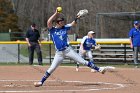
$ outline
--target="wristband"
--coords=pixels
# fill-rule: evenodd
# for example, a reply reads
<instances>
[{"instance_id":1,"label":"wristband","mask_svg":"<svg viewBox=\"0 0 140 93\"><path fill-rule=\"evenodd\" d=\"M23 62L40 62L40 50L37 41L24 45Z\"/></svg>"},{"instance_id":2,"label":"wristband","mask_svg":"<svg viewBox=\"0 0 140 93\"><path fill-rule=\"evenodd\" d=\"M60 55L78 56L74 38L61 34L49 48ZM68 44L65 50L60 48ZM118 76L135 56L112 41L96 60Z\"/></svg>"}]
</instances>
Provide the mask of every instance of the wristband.
<instances>
[{"instance_id":1,"label":"wristband","mask_svg":"<svg viewBox=\"0 0 140 93\"><path fill-rule=\"evenodd\" d=\"M76 22L77 22L78 18L77 17L73 20Z\"/></svg>"}]
</instances>

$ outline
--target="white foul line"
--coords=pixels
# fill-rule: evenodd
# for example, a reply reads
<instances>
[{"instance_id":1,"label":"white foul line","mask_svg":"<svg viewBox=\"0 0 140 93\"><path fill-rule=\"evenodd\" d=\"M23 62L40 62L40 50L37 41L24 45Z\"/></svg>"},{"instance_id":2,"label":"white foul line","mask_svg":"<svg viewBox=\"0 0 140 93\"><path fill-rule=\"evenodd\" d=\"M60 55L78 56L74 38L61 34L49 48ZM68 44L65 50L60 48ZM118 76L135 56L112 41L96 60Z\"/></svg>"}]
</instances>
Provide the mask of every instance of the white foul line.
<instances>
[{"instance_id":1,"label":"white foul line","mask_svg":"<svg viewBox=\"0 0 140 93\"><path fill-rule=\"evenodd\" d=\"M6 90L8 91L1 90L0 93L22 93L20 92L24 93L22 92L26 93L30 93L45 92L62 92L66 91L64 92L78 91L90 91L105 90L109 90L113 89L113 90L125 87L123 84L113 83L99 82L90 82L76 81L64 81L67 82L71 82L86 83L91 83L92 84L93 83L100 84L113 85L118 87L108 88L97 88L93 87L95 88L91 87L89 89L79 90L81 89L77 90L38 90L40 91L36 90L32 90L28 91L24 90L25 91L11 90L12 91L8 90L10 91ZM34 81L38 81L36 80L0 80L0 82L8 82L13 81L11 82L22 81L27 81L25 82ZM50 81L55 81L53 80L47 80Z\"/></svg>"}]
</instances>

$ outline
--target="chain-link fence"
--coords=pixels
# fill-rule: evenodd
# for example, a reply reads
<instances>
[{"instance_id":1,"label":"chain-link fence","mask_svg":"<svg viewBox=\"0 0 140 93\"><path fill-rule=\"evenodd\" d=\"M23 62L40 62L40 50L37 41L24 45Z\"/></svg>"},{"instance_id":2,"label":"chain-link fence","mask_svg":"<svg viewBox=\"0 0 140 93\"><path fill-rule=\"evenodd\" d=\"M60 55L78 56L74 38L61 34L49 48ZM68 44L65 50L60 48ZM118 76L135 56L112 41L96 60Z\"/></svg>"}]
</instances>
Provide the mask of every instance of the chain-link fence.
<instances>
[{"instance_id":1,"label":"chain-link fence","mask_svg":"<svg viewBox=\"0 0 140 93\"><path fill-rule=\"evenodd\" d=\"M115 39L111 38L113 39L96 39L97 43L101 45L101 49L99 50L94 50L94 47L93 50L93 59L94 59L96 63L108 63L106 64L112 63L116 63L114 64L121 63L133 63L133 50L130 48L129 43L130 43L129 39L125 38L121 39ZM28 63L29 58L28 53L28 47L27 42L23 41L11 41L9 42L0 42L0 52L1 54L0 59L0 63L8 63L12 62L17 63ZM55 53L55 48L51 41L43 41L41 46L43 58L43 63L51 63L54 57ZM71 45L76 52L78 52L79 48L78 47L80 42L78 41L73 41L69 43L71 44ZM71 59L66 57L66 59L61 63L76 63ZM34 63L38 63L36 52L34 52ZM80 40L79 38L78 40ZM86 60L88 60L87 58Z\"/></svg>"}]
</instances>

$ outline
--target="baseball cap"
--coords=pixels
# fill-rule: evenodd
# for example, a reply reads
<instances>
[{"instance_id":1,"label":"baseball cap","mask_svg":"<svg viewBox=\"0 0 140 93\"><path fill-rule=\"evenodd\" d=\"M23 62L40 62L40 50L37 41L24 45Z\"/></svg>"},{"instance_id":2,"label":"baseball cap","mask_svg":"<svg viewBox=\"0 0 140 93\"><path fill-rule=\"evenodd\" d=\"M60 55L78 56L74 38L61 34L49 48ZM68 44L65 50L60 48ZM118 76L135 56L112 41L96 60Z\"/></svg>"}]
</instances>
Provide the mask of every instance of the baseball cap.
<instances>
[{"instance_id":1,"label":"baseball cap","mask_svg":"<svg viewBox=\"0 0 140 93\"><path fill-rule=\"evenodd\" d=\"M134 24L139 24L140 22L138 21L134 21Z\"/></svg>"},{"instance_id":2,"label":"baseball cap","mask_svg":"<svg viewBox=\"0 0 140 93\"><path fill-rule=\"evenodd\" d=\"M88 34L95 34L95 32L93 31L89 31Z\"/></svg>"},{"instance_id":3,"label":"baseball cap","mask_svg":"<svg viewBox=\"0 0 140 93\"><path fill-rule=\"evenodd\" d=\"M34 23L33 22L31 26L33 27L36 27L36 24Z\"/></svg>"}]
</instances>

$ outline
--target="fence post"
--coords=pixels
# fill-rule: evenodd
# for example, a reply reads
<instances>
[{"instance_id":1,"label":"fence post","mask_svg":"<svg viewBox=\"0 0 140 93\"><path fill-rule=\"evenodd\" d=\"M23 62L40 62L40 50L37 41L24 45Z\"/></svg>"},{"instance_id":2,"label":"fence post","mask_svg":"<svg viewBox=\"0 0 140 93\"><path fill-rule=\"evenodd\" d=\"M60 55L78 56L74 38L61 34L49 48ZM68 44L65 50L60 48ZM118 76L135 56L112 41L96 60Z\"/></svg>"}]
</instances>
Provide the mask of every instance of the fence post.
<instances>
[{"instance_id":1,"label":"fence post","mask_svg":"<svg viewBox=\"0 0 140 93\"><path fill-rule=\"evenodd\" d=\"M49 59L51 65L51 44L49 44L49 56L50 58Z\"/></svg>"},{"instance_id":2,"label":"fence post","mask_svg":"<svg viewBox=\"0 0 140 93\"><path fill-rule=\"evenodd\" d=\"M126 44L124 44L124 62L126 65Z\"/></svg>"},{"instance_id":3,"label":"fence post","mask_svg":"<svg viewBox=\"0 0 140 93\"><path fill-rule=\"evenodd\" d=\"M18 42L18 63L20 63L20 44Z\"/></svg>"}]
</instances>

